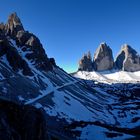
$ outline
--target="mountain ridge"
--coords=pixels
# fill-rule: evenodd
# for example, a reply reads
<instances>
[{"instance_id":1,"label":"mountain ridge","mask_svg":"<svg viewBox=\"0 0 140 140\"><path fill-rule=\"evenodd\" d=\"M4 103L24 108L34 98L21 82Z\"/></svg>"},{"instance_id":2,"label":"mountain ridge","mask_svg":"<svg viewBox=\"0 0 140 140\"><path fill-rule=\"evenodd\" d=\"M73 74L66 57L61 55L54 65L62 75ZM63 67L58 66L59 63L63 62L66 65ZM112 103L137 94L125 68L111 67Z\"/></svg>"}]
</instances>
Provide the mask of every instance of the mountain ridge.
<instances>
[{"instance_id":1,"label":"mountain ridge","mask_svg":"<svg viewBox=\"0 0 140 140\"><path fill-rule=\"evenodd\" d=\"M4 48L1 47L1 51L5 54L6 54L7 59L10 54L10 59L8 59L9 63L13 68L14 69L18 70L19 69L23 69L24 72L24 68L21 67L19 63L23 64L22 63L21 61L24 61L23 63L25 63L22 65L26 65L27 68L28 66L28 64L17 54L18 60L21 62L15 62L18 64L13 64L12 59L13 61L12 57L16 55L16 50L12 49L12 46L17 45L18 49L21 49L21 51L26 52L25 57L26 58L34 63L38 69L44 70L46 71L54 69L51 67L56 66L55 61L53 58L49 59L46 54L44 49L40 41L34 34L30 33L27 31L25 31L20 19L19 18L16 13L12 13L9 17L8 20L9 21L5 24L2 23L2 28L0 25L1 42L0 40L1 46L7 46L7 49L6 47ZM31 72L27 72L27 71L24 73L31 75ZM11 54L14 53L14 55ZM10 36L10 40L9 38ZM7 53L8 51L8 55ZM1 55L3 55L2 53Z\"/></svg>"},{"instance_id":2,"label":"mountain ridge","mask_svg":"<svg viewBox=\"0 0 140 140\"><path fill-rule=\"evenodd\" d=\"M104 42L105 43L101 43L97 49L94 54L93 61L91 56L89 57L91 57L90 61L91 61L89 65L89 63L86 59L86 57L90 52L87 54L86 54L80 59L79 64L78 70L87 71L103 71L116 69L130 72L140 71L140 56L131 46L126 44L122 45L122 47L115 60L114 59L112 53L112 49ZM88 68L91 67L90 69Z\"/></svg>"}]
</instances>

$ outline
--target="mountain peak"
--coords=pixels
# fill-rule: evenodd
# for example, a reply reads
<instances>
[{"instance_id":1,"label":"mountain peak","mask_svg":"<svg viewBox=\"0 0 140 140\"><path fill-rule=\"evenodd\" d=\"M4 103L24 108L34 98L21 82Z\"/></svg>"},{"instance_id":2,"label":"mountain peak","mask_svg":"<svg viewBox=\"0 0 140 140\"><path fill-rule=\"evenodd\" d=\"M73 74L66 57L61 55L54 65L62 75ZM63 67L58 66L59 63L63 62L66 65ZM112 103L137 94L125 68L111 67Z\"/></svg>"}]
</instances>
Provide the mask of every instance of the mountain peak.
<instances>
[{"instance_id":1,"label":"mountain peak","mask_svg":"<svg viewBox=\"0 0 140 140\"><path fill-rule=\"evenodd\" d=\"M18 32L20 31L24 31L24 29L20 19L17 15L16 12L9 15L11 16L8 17L8 21L5 26L6 34L12 37L13 38L15 38Z\"/></svg>"},{"instance_id":2,"label":"mountain peak","mask_svg":"<svg viewBox=\"0 0 140 140\"><path fill-rule=\"evenodd\" d=\"M97 48L95 53L94 56L94 61L98 56L99 55L102 53L104 53L101 55L105 54L103 55L108 55L106 53L112 52L111 48L104 42L100 43L100 44L98 48Z\"/></svg>"},{"instance_id":3,"label":"mountain peak","mask_svg":"<svg viewBox=\"0 0 140 140\"><path fill-rule=\"evenodd\" d=\"M80 59L79 64L79 69L78 67L79 70L88 71L92 71L93 69L93 64L91 54L89 50L88 53L83 55L84 56Z\"/></svg>"},{"instance_id":4,"label":"mountain peak","mask_svg":"<svg viewBox=\"0 0 140 140\"><path fill-rule=\"evenodd\" d=\"M130 45L126 44L125 43L122 47L122 48L120 52L116 58L115 64L117 68L121 69L125 71L131 71L129 72L139 71L140 69L140 57L137 52L137 51L133 49Z\"/></svg>"},{"instance_id":5,"label":"mountain peak","mask_svg":"<svg viewBox=\"0 0 140 140\"><path fill-rule=\"evenodd\" d=\"M33 75L32 71L29 65L27 64L31 63L34 65L32 66L40 70L47 71L52 70L52 69L55 64L55 63L54 59L49 59L46 54L44 49L39 39L33 34L29 32L24 30L23 26L20 19L17 15L16 13L12 13L8 18L8 22L5 24L1 23L0 26L0 58L4 56L7 60L9 64L15 72L16 71L23 71L21 72L25 75Z\"/></svg>"},{"instance_id":6,"label":"mountain peak","mask_svg":"<svg viewBox=\"0 0 140 140\"><path fill-rule=\"evenodd\" d=\"M111 48L104 42L105 43L101 43L97 49L94 55L95 69L100 71L104 70L108 70L113 68L114 64L113 56Z\"/></svg>"},{"instance_id":7,"label":"mountain peak","mask_svg":"<svg viewBox=\"0 0 140 140\"><path fill-rule=\"evenodd\" d=\"M99 71L108 70L112 69L114 65L114 61L111 48L104 42L101 42L94 55L93 61L92 62L91 54L89 51L87 55L86 53L82 58L79 63L79 69L77 70L90 71L95 70Z\"/></svg>"},{"instance_id":8,"label":"mountain peak","mask_svg":"<svg viewBox=\"0 0 140 140\"><path fill-rule=\"evenodd\" d=\"M123 51L128 50L132 50L132 47L130 45L126 44L122 45L122 50L125 50Z\"/></svg>"},{"instance_id":9,"label":"mountain peak","mask_svg":"<svg viewBox=\"0 0 140 140\"><path fill-rule=\"evenodd\" d=\"M107 43L105 42L101 42L99 46L102 47L107 47Z\"/></svg>"},{"instance_id":10,"label":"mountain peak","mask_svg":"<svg viewBox=\"0 0 140 140\"><path fill-rule=\"evenodd\" d=\"M122 47L121 51L123 51L127 53L132 53L137 54L136 50L133 49L130 45L126 44L122 45Z\"/></svg>"},{"instance_id":11,"label":"mountain peak","mask_svg":"<svg viewBox=\"0 0 140 140\"><path fill-rule=\"evenodd\" d=\"M129 44L125 43L126 44L122 45L122 49L127 49L132 48Z\"/></svg>"},{"instance_id":12,"label":"mountain peak","mask_svg":"<svg viewBox=\"0 0 140 140\"><path fill-rule=\"evenodd\" d=\"M11 14L10 14L8 18L8 23L10 23L10 22L14 24L15 25L22 25L20 18L18 17L16 12L15 12Z\"/></svg>"}]
</instances>

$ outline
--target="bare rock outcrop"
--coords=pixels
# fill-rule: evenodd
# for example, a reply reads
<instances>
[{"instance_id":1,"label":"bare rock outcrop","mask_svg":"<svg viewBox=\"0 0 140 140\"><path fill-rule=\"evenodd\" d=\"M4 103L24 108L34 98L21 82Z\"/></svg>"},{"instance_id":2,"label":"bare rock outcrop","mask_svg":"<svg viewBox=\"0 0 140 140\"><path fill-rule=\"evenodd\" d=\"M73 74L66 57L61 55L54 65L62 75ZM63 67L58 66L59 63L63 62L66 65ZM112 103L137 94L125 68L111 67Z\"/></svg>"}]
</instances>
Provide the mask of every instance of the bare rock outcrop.
<instances>
[{"instance_id":1,"label":"bare rock outcrop","mask_svg":"<svg viewBox=\"0 0 140 140\"><path fill-rule=\"evenodd\" d=\"M135 51L137 50L135 50L130 46L126 44L125 43L122 47L122 48L116 59L115 64L116 68L126 71L130 72L139 71L140 69L140 55Z\"/></svg>"},{"instance_id":2,"label":"bare rock outcrop","mask_svg":"<svg viewBox=\"0 0 140 140\"><path fill-rule=\"evenodd\" d=\"M5 30L7 35L11 36L13 39L15 37L19 30L20 31L24 31L24 29L20 19L19 18L16 13L13 13L9 16L7 24L5 26Z\"/></svg>"},{"instance_id":3,"label":"bare rock outcrop","mask_svg":"<svg viewBox=\"0 0 140 140\"><path fill-rule=\"evenodd\" d=\"M92 71L93 69L93 64L91 54L89 51L86 55L85 53L84 55L79 62L79 66L78 70L85 71Z\"/></svg>"},{"instance_id":4,"label":"bare rock outcrop","mask_svg":"<svg viewBox=\"0 0 140 140\"><path fill-rule=\"evenodd\" d=\"M94 55L95 70L100 71L109 70L113 68L114 64L114 62L111 48L105 43L101 43L99 47L97 49Z\"/></svg>"},{"instance_id":5,"label":"bare rock outcrop","mask_svg":"<svg viewBox=\"0 0 140 140\"><path fill-rule=\"evenodd\" d=\"M13 70L17 72L17 71L21 70L25 76L26 75L32 76L33 74L27 63L20 55L16 49L17 48L14 48L10 42L5 38L2 38L4 39L0 40L0 57L4 57L5 56L10 66L11 66Z\"/></svg>"},{"instance_id":6,"label":"bare rock outcrop","mask_svg":"<svg viewBox=\"0 0 140 140\"><path fill-rule=\"evenodd\" d=\"M26 60L29 60L36 68L40 70L47 71L51 70L56 66L55 61L55 60L51 58L52 59L48 58L48 57L39 39L33 34L27 31L25 31L20 19L17 15L16 13L13 13L9 16L8 21L6 24L2 23L0 25L0 47L1 53L0 51L1 56L0 57L3 57L4 53L5 54L9 63L13 69L13 70L17 71L18 70L22 70L22 73L25 75L32 75L32 73L27 63L26 64ZM24 54L25 59L21 59L21 55ZM20 52L18 51L21 50Z\"/></svg>"}]
</instances>

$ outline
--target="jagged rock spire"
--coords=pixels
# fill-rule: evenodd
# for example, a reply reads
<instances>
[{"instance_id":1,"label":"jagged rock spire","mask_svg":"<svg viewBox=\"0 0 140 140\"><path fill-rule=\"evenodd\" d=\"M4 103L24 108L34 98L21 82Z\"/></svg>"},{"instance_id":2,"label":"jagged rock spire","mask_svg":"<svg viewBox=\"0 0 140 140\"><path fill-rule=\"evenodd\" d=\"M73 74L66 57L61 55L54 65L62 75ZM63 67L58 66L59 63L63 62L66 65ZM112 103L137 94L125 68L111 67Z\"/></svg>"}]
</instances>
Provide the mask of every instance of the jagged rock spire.
<instances>
[{"instance_id":1,"label":"jagged rock spire","mask_svg":"<svg viewBox=\"0 0 140 140\"><path fill-rule=\"evenodd\" d=\"M140 70L140 57L136 51L136 50L133 49L130 45L126 44L125 43L122 47L121 51L120 52L116 58L115 65L117 66L115 67L122 70L131 72L138 71Z\"/></svg>"},{"instance_id":2,"label":"jagged rock spire","mask_svg":"<svg viewBox=\"0 0 140 140\"><path fill-rule=\"evenodd\" d=\"M115 62L114 62L111 48L104 42L100 44L96 51L94 55L94 58L92 62L91 58L91 54L90 52L84 55L80 61L79 62L79 69L77 70L92 71L92 70L99 71L110 70L114 68L115 69L117 69L127 71L129 72L140 71L140 56L130 45L126 44L122 45L121 51L120 52L116 58Z\"/></svg>"},{"instance_id":3,"label":"jagged rock spire","mask_svg":"<svg viewBox=\"0 0 140 140\"><path fill-rule=\"evenodd\" d=\"M6 34L14 38L15 38L19 30L20 31L24 31L24 29L20 19L17 15L16 13L12 13L9 17L8 19L8 23L7 21L5 28L6 30Z\"/></svg>"},{"instance_id":4,"label":"jagged rock spire","mask_svg":"<svg viewBox=\"0 0 140 140\"><path fill-rule=\"evenodd\" d=\"M105 43L101 43L97 49L94 55L95 70L99 71L108 70L112 69L114 65L114 62L111 48Z\"/></svg>"},{"instance_id":5,"label":"jagged rock spire","mask_svg":"<svg viewBox=\"0 0 140 140\"><path fill-rule=\"evenodd\" d=\"M91 55L90 50L88 53L83 55L84 56L80 59L79 63L79 67L78 70L87 71L92 71L93 69L93 64Z\"/></svg>"},{"instance_id":6,"label":"jagged rock spire","mask_svg":"<svg viewBox=\"0 0 140 140\"><path fill-rule=\"evenodd\" d=\"M36 68L42 71L48 71L53 69L53 66L56 66L55 61L53 58L49 59L46 54L44 49L39 39L33 34L29 32L24 30L23 26L20 19L19 18L16 13L13 13L9 16L8 21L6 24L1 23L0 26L0 57L2 57L5 55L10 65L14 71L22 70L22 73L25 75L33 75L32 71L31 71L27 61L29 61L33 63ZM25 53L24 54L25 59L21 54L21 53ZM21 49L17 49L18 48L19 48Z\"/></svg>"}]
</instances>

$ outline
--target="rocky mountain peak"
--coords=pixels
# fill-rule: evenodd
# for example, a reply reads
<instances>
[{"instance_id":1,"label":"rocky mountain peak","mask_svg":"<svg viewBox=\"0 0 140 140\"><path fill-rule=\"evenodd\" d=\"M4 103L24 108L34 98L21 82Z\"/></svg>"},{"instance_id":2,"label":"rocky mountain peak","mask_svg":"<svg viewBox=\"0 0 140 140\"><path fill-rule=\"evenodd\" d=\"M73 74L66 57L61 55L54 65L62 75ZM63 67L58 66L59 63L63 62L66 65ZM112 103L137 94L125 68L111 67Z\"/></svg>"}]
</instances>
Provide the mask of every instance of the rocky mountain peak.
<instances>
[{"instance_id":1,"label":"rocky mountain peak","mask_svg":"<svg viewBox=\"0 0 140 140\"><path fill-rule=\"evenodd\" d=\"M127 54L125 55L130 55L131 53L137 55L139 53L135 52L137 51L133 49L130 45L126 44L122 45L122 47L121 51L123 51Z\"/></svg>"},{"instance_id":2,"label":"rocky mountain peak","mask_svg":"<svg viewBox=\"0 0 140 140\"><path fill-rule=\"evenodd\" d=\"M89 71L95 70L99 71L108 70L112 69L114 66L114 62L111 48L104 42L100 44L95 53L94 56L93 61L92 59L90 51L86 54L84 54L84 55L79 62L79 66L78 70Z\"/></svg>"},{"instance_id":3,"label":"rocky mountain peak","mask_svg":"<svg viewBox=\"0 0 140 140\"><path fill-rule=\"evenodd\" d=\"M79 69L77 70L92 71L92 70L99 71L103 71L107 70L116 69L122 70L130 72L139 71L140 69L140 56L135 49L133 49L130 45L126 44L122 45L121 50L117 57L116 58L115 63L114 61L112 51L110 47L104 42L100 44L96 51L94 55L93 62L91 59L91 54L85 54L82 58L79 63Z\"/></svg>"},{"instance_id":4,"label":"rocky mountain peak","mask_svg":"<svg viewBox=\"0 0 140 140\"><path fill-rule=\"evenodd\" d=\"M125 50L132 49L132 47L126 43L123 45L122 46L122 50Z\"/></svg>"},{"instance_id":5,"label":"rocky mountain peak","mask_svg":"<svg viewBox=\"0 0 140 140\"><path fill-rule=\"evenodd\" d=\"M140 57L137 52L137 51L133 49L130 45L124 44L122 47L121 51L120 52L116 58L115 64L118 69L122 69L122 70L131 72L138 71L140 70Z\"/></svg>"},{"instance_id":6,"label":"rocky mountain peak","mask_svg":"<svg viewBox=\"0 0 140 140\"><path fill-rule=\"evenodd\" d=\"M99 71L108 70L113 68L114 64L113 56L111 48L105 43L101 43L97 49L94 55L95 70Z\"/></svg>"},{"instance_id":7,"label":"rocky mountain peak","mask_svg":"<svg viewBox=\"0 0 140 140\"><path fill-rule=\"evenodd\" d=\"M16 12L15 12L11 14L10 14L8 18L8 23L10 23L14 25L14 26L18 25L22 25L20 18L18 17Z\"/></svg>"},{"instance_id":8,"label":"rocky mountain peak","mask_svg":"<svg viewBox=\"0 0 140 140\"><path fill-rule=\"evenodd\" d=\"M36 68L42 71L48 71L53 69L53 66L56 66L54 59L51 58L51 59L47 57L47 55L39 39L33 34L29 32L24 30L23 26L20 19L19 18L16 13L13 13L9 16L8 21L6 24L2 23L0 25L0 59L2 60L3 57L7 57L5 59L7 60L10 66L15 71L23 71L21 72L25 75L33 75L32 71L29 65L29 63L33 65Z\"/></svg>"},{"instance_id":9,"label":"rocky mountain peak","mask_svg":"<svg viewBox=\"0 0 140 140\"><path fill-rule=\"evenodd\" d=\"M108 47L107 43L105 42L101 42L99 46L103 48Z\"/></svg>"},{"instance_id":10,"label":"rocky mountain peak","mask_svg":"<svg viewBox=\"0 0 140 140\"><path fill-rule=\"evenodd\" d=\"M88 53L83 55L84 56L80 59L79 63L79 67L78 70L87 71L92 71L93 69L93 64L91 55L90 50Z\"/></svg>"},{"instance_id":11,"label":"rocky mountain peak","mask_svg":"<svg viewBox=\"0 0 140 140\"><path fill-rule=\"evenodd\" d=\"M111 49L105 42L104 42L100 44L96 51L94 55L94 59L95 59L100 55L105 55L109 53L110 53Z\"/></svg>"},{"instance_id":12,"label":"rocky mountain peak","mask_svg":"<svg viewBox=\"0 0 140 140\"><path fill-rule=\"evenodd\" d=\"M15 38L15 37L19 30L20 31L24 31L24 29L20 19L17 15L16 13L12 13L8 18L8 21L5 26L6 31L7 32L5 33L13 38Z\"/></svg>"}]
</instances>

